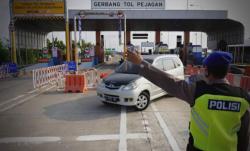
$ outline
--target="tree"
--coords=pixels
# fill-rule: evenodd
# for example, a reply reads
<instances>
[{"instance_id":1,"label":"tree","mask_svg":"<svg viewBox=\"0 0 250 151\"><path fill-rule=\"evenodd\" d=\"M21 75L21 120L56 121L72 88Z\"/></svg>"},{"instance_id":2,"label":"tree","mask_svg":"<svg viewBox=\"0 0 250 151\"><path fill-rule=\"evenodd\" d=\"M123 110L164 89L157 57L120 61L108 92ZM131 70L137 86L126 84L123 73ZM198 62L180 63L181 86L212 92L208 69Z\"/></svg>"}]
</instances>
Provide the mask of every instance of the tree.
<instances>
[{"instance_id":1,"label":"tree","mask_svg":"<svg viewBox=\"0 0 250 151\"><path fill-rule=\"evenodd\" d=\"M0 41L0 65L2 62L6 62L10 61L10 53L8 47L8 42L7 38L4 42L1 38Z\"/></svg>"},{"instance_id":2,"label":"tree","mask_svg":"<svg viewBox=\"0 0 250 151\"><path fill-rule=\"evenodd\" d=\"M87 42L84 40L79 41L81 42L77 42L77 47L80 48L81 51L80 54L83 59L86 54L85 50L87 49L85 48L91 48L95 46L89 42ZM75 48L74 41L72 41L73 54L74 52L75 49L73 48Z\"/></svg>"},{"instance_id":3,"label":"tree","mask_svg":"<svg viewBox=\"0 0 250 151\"><path fill-rule=\"evenodd\" d=\"M63 51L65 55L65 53L66 47L63 41L59 40L56 38L54 38L54 41L52 44L52 40L51 42L48 38L47 41L47 46L50 51L53 45L54 42L54 46L55 47L56 47Z\"/></svg>"},{"instance_id":4,"label":"tree","mask_svg":"<svg viewBox=\"0 0 250 151\"><path fill-rule=\"evenodd\" d=\"M89 42L85 42L85 40L81 40L81 41L77 43L78 47L82 50L86 50L84 49L88 48L95 46Z\"/></svg>"}]
</instances>

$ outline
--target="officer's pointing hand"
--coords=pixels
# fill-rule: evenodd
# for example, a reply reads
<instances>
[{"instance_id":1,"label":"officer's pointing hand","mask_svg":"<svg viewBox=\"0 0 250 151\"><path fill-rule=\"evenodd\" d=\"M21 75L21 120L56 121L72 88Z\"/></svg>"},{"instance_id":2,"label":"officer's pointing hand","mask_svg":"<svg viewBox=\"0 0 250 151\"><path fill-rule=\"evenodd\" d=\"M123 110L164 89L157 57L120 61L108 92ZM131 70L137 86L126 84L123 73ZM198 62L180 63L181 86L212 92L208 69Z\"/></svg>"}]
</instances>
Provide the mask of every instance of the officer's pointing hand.
<instances>
[{"instance_id":1,"label":"officer's pointing hand","mask_svg":"<svg viewBox=\"0 0 250 151\"><path fill-rule=\"evenodd\" d=\"M140 52L134 51L127 51L127 57L128 61L132 62L133 63L138 65L141 64L142 60L143 60L140 54L138 53Z\"/></svg>"}]
</instances>

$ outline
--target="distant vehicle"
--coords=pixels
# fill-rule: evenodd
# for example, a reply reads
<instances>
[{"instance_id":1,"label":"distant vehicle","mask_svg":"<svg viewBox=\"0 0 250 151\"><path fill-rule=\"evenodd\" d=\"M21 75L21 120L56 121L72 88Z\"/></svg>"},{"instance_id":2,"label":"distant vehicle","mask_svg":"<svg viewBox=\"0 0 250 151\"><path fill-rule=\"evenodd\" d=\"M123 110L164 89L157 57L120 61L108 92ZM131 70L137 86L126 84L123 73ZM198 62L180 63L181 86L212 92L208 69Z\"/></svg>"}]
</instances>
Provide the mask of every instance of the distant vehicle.
<instances>
[{"instance_id":1,"label":"distant vehicle","mask_svg":"<svg viewBox=\"0 0 250 151\"><path fill-rule=\"evenodd\" d=\"M202 59L203 60L205 55L204 54L202 47L199 45L190 45L188 48L188 53L187 60L188 64L199 65L203 64L202 63Z\"/></svg>"},{"instance_id":2,"label":"distant vehicle","mask_svg":"<svg viewBox=\"0 0 250 151\"><path fill-rule=\"evenodd\" d=\"M163 54L170 53L170 50L168 48L168 44L165 44L161 43L157 45L156 45L155 49L155 53L158 54Z\"/></svg>"},{"instance_id":3,"label":"distant vehicle","mask_svg":"<svg viewBox=\"0 0 250 151\"><path fill-rule=\"evenodd\" d=\"M109 103L122 105L129 106L135 106L137 110L143 110L147 108L151 100L158 98L166 94L166 92L143 77L138 74L139 66L135 65L130 62L123 62L115 71L115 72L103 80L101 84L97 88L97 94L101 101L105 104L109 104ZM184 69L183 65L181 61L177 55L146 55L148 56L143 56L143 58L157 68L165 72L173 75L179 78L184 79Z\"/></svg>"},{"instance_id":4,"label":"distant vehicle","mask_svg":"<svg viewBox=\"0 0 250 151\"><path fill-rule=\"evenodd\" d=\"M193 45L189 47L189 51L191 51L191 53L197 52L195 53L200 52L202 52L202 48L201 45Z\"/></svg>"}]
</instances>

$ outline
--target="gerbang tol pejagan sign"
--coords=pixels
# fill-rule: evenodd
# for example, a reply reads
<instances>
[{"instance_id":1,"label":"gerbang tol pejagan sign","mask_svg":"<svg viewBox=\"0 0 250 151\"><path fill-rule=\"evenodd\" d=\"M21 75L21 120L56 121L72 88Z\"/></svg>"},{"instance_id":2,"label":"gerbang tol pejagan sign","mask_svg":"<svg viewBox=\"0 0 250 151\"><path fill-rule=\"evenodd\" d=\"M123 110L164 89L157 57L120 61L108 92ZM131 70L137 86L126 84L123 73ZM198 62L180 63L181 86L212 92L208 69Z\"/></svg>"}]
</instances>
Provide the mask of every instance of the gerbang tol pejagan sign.
<instances>
[{"instance_id":1,"label":"gerbang tol pejagan sign","mask_svg":"<svg viewBox=\"0 0 250 151\"><path fill-rule=\"evenodd\" d=\"M127 9L140 10L144 9L145 10L151 9L152 10L164 10L165 8L165 0L92 0L91 3L91 9L96 10L106 10L110 9L115 10L123 10Z\"/></svg>"}]
</instances>

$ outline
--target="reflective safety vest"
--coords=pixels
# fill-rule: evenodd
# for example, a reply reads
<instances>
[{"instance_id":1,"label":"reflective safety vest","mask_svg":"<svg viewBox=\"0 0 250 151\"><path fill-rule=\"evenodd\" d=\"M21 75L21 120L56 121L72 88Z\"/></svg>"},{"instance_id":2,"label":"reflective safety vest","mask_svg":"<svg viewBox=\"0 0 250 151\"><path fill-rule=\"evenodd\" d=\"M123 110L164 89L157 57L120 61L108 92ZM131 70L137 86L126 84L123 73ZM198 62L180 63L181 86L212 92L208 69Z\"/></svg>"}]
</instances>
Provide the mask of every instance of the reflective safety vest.
<instances>
[{"instance_id":1,"label":"reflective safety vest","mask_svg":"<svg viewBox=\"0 0 250 151\"><path fill-rule=\"evenodd\" d=\"M237 133L240 129L241 125L241 118L249 107L249 104L246 96L241 89L225 84L219 84L207 85L204 81L196 82L196 87L195 102L191 109L190 133L193 138L193 146L198 149L206 151L236 151L237 149L238 138Z\"/></svg>"}]
</instances>

